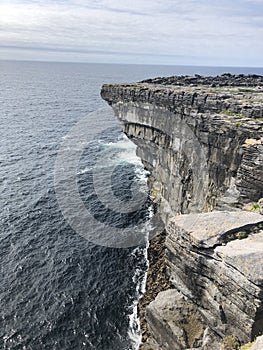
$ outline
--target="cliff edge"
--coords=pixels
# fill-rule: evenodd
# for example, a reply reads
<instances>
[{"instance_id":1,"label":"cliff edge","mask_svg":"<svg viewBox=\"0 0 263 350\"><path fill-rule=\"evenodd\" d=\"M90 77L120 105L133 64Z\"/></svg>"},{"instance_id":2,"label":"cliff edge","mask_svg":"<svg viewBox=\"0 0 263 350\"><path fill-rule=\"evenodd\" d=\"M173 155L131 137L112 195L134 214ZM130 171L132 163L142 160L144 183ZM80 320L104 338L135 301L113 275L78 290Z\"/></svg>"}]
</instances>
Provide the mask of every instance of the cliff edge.
<instances>
[{"instance_id":1,"label":"cliff edge","mask_svg":"<svg viewBox=\"0 0 263 350\"><path fill-rule=\"evenodd\" d=\"M137 152L150 174L148 183L152 197L165 228L164 232L151 240L149 251L150 264L145 296L140 300L139 311L141 321L142 341L141 349L172 349L236 349L263 333L263 202L263 76L225 75L214 77L189 76L150 79L136 84L106 85L102 87L101 95L113 108L121 123L123 131L137 146Z\"/></svg>"}]
</instances>

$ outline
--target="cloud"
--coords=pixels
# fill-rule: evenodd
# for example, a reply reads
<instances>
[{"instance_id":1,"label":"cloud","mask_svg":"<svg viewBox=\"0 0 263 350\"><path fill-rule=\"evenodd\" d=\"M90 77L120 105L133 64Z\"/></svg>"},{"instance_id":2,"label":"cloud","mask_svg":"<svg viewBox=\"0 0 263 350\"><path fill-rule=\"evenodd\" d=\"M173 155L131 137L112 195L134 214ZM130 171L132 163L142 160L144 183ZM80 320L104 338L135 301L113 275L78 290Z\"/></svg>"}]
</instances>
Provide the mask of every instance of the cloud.
<instances>
[{"instance_id":1,"label":"cloud","mask_svg":"<svg viewBox=\"0 0 263 350\"><path fill-rule=\"evenodd\" d=\"M85 61L111 62L184 64L186 60L189 64L236 65L262 65L263 46L262 42L263 32L263 6L260 1L252 0L215 1L201 0L197 1L191 0L132 0L94 0L36 1L18 0L4 1L0 2L0 56L7 58L9 51L11 59L13 53L23 51L23 57L32 55L33 51L39 51L39 59L45 54L45 58L56 51L58 59L65 60L67 56L74 60ZM38 56L35 52L34 59Z\"/></svg>"}]
</instances>

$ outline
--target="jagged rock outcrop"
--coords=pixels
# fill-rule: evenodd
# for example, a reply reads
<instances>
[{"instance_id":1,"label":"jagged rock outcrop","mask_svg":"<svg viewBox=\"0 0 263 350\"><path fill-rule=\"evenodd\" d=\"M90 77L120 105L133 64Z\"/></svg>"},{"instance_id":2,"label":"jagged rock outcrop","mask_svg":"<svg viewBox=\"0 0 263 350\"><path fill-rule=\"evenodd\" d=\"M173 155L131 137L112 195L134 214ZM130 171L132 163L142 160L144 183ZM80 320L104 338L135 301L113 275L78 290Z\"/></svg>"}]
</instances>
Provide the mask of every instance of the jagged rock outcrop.
<instances>
[{"instance_id":1,"label":"jagged rock outcrop","mask_svg":"<svg viewBox=\"0 0 263 350\"><path fill-rule=\"evenodd\" d=\"M135 84L113 85L103 85L101 95L112 106L122 125L123 131L137 146L137 152L150 174L149 183L152 198L165 225L167 234L164 244L166 266L161 271L167 271L172 288L160 293L146 308L146 315L147 330L144 332L142 350L157 349L223 349L223 339L230 335L243 344L263 333L263 234L262 227L263 217L259 213L263 195L263 77L254 75L248 76L234 76L226 74L218 77L181 77L157 78ZM243 210L248 208L256 213Z\"/></svg>"},{"instance_id":2,"label":"jagged rock outcrop","mask_svg":"<svg viewBox=\"0 0 263 350\"><path fill-rule=\"evenodd\" d=\"M261 189L263 188L262 166L263 160L263 144L258 140L250 140L248 139L242 148L242 161L238 170L236 183L238 188L240 192L241 197L244 201L247 199L255 201L262 195Z\"/></svg>"},{"instance_id":3,"label":"jagged rock outcrop","mask_svg":"<svg viewBox=\"0 0 263 350\"><path fill-rule=\"evenodd\" d=\"M258 88L263 87L263 77L259 75L254 74L250 75L242 75L244 74L236 75L227 73L217 76L211 76L205 77L197 74L194 76L175 76L162 78L162 77L144 80L143 82L152 84L173 85L179 85L183 86L188 85L196 86L201 85L208 85L214 87L224 87L228 86L241 87L256 87Z\"/></svg>"},{"instance_id":4,"label":"jagged rock outcrop","mask_svg":"<svg viewBox=\"0 0 263 350\"><path fill-rule=\"evenodd\" d=\"M243 212L241 217L239 212L210 212L212 213L182 215L172 219L168 228L168 234L166 243L168 264L170 268L170 278L177 289L197 306L203 317L203 332L207 329L211 333L215 335L211 338L223 338L228 335L233 335L243 343L250 341L263 330L263 302L262 298L263 288L263 236L262 215L253 213ZM205 349L204 341L201 337L198 346Z\"/></svg>"}]
</instances>

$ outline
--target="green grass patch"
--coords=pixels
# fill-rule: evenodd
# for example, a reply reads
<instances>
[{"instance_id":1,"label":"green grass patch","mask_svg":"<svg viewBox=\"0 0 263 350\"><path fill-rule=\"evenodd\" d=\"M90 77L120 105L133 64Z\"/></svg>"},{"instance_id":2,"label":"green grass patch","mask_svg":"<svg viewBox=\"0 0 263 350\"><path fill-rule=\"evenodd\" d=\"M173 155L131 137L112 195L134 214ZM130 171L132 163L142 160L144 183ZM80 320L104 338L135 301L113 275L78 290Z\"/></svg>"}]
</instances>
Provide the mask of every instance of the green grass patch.
<instances>
[{"instance_id":1,"label":"green grass patch","mask_svg":"<svg viewBox=\"0 0 263 350\"><path fill-rule=\"evenodd\" d=\"M260 204L258 203L253 203L251 210L253 212L259 211L261 208Z\"/></svg>"}]
</instances>

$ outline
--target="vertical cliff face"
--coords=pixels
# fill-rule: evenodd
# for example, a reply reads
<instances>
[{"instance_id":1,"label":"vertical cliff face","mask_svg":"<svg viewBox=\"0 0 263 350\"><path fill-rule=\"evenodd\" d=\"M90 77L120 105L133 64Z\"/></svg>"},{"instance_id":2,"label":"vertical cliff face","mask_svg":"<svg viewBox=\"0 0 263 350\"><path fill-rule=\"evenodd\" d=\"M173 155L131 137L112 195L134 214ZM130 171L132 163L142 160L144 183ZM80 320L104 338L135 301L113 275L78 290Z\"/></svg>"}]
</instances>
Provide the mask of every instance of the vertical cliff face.
<instances>
[{"instance_id":1,"label":"vertical cliff face","mask_svg":"<svg viewBox=\"0 0 263 350\"><path fill-rule=\"evenodd\" d=\"M120 121L124 132L137 146L137 152L150 174L149 183L151 194L166 228L167 235L164 244L165 257L164 262L169 280L165 287L166 291L160 293L148 306L142 316L147 322L147 328L144 332L144 349L185 349L189 348L218 349L224 341L232 341L226 336L233 336L242 344L263 332L263 217L259 214L263 189L263 77L225 75L217 78L183 77L160 78L136 84L120 85L103 85L102 96L113 108Z\"/></svg>"}]
</instances>

